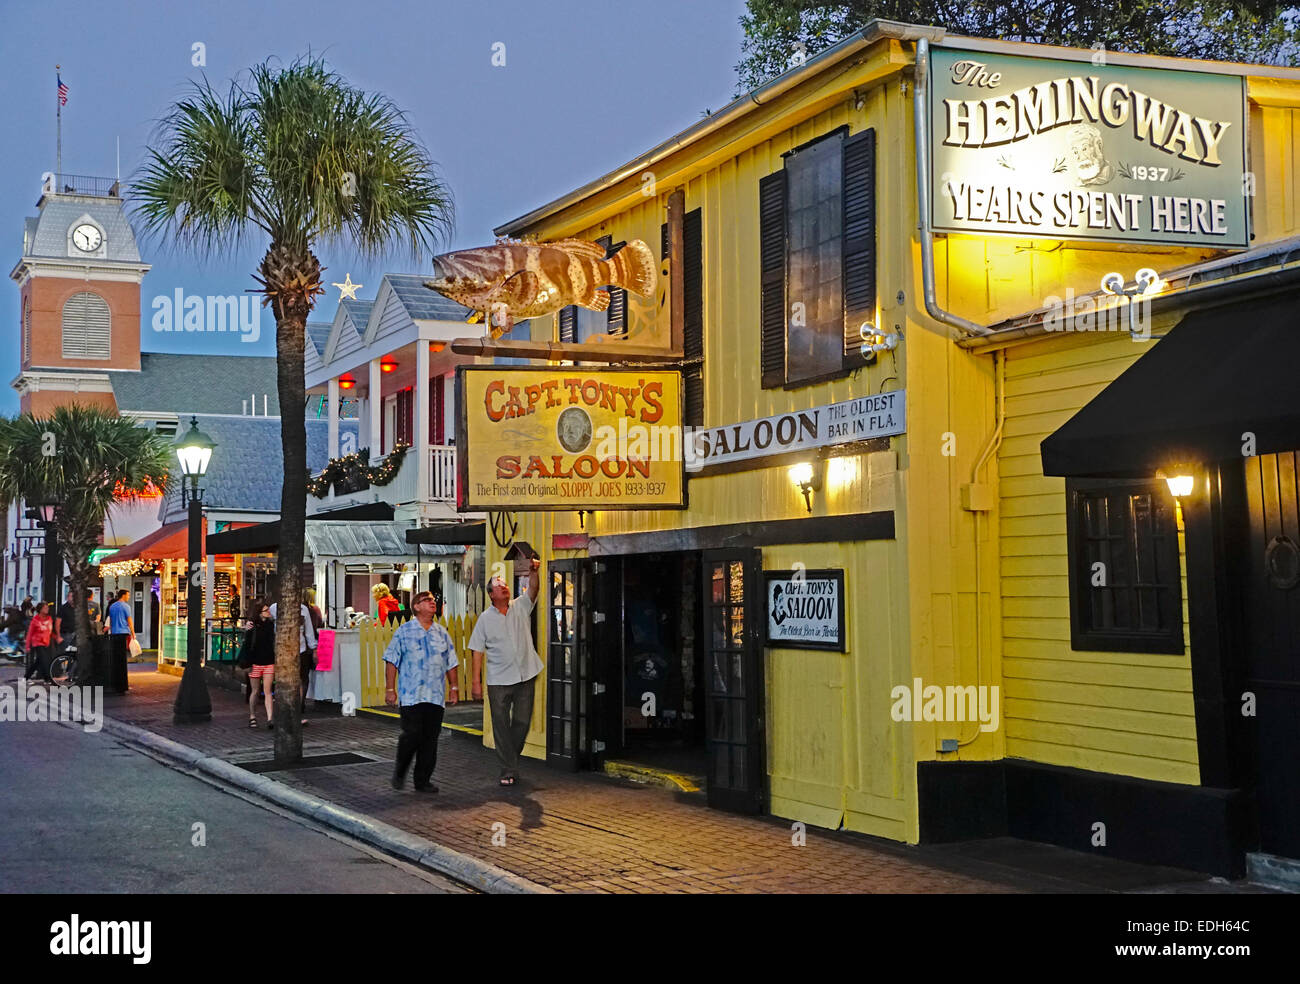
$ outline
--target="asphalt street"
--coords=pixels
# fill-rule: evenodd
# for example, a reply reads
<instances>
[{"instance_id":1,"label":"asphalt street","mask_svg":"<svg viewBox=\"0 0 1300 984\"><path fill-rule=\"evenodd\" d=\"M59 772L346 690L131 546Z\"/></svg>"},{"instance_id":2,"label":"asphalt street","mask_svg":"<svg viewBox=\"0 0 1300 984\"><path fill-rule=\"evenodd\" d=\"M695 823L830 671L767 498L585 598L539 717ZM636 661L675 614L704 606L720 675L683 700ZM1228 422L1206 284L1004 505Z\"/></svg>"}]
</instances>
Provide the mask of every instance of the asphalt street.
<instances>
[{"instance_id":1,"label":"asphalt street","mask_svg":"<svg viewBox=\"0 0 1300 984\"><path fill-rule=\"evenodd\" d=\"M42 722L0 722L0 892L135 893L440 893L464 891L452 882L385 857L366 846L324 832L169 767L102 733L85 733L81 727ZM0 683L12 684L12 674L5 673Z\"/></svg>"}]
</instances>

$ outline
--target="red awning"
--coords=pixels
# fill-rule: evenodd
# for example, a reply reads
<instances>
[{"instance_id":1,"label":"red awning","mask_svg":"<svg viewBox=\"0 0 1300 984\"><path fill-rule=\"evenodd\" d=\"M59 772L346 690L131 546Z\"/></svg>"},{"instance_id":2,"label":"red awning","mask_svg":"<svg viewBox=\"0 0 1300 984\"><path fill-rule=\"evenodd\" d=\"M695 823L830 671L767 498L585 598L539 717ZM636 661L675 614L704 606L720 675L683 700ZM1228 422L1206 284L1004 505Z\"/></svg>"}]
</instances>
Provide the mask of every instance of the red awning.
<instances>
[{"instance_id":1,"label":"red awning","mask_svg":"<svg viewBox=\"0 0 1300 984\"><path fill-rule=\"evenodd\" d=\"M188 541L188 522L183 520L168 524L125 546L115 553L100 559L99 564L111 564L135 559L148 560L184 559L187 555Z\"/></svg>"}]
</instances>

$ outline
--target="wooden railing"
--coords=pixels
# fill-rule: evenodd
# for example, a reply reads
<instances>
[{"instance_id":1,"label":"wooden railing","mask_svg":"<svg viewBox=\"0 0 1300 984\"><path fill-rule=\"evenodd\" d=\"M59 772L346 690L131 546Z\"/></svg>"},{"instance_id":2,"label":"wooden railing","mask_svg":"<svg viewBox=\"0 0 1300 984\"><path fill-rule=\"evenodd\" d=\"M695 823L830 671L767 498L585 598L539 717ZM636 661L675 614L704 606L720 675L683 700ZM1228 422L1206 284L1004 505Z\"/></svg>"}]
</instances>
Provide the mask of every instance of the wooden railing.
<instances>
[{"instance_id":1,"label":"wooden railing","mask_svg":"<svg viewBox=\"0 0 1300 984\"><path fill-rule=\"evenodd\" d=\"M371 622L360 628L360 657L362 686L361 707L376 707L384 705L386 673L383 655L397 628L396 624L381 624ZM445 616L437 620L448 632L455 647L459 665L457 675L456 692L460 700L472 699L473 683L472 657L467 645L476 616L472 615Z\"/></svg>"},{"instance_id":2,"label":"wooden railing","mask_svg":"<svg viewBox=\"0 0 1300 984\"><path fill-rule=\"evenodd\" d=\"M455 446L447 445L436 445L429 448L429 497L430 501L449 502L456 502L456 485L457 463Z\"/></svg>"}]
</instances>

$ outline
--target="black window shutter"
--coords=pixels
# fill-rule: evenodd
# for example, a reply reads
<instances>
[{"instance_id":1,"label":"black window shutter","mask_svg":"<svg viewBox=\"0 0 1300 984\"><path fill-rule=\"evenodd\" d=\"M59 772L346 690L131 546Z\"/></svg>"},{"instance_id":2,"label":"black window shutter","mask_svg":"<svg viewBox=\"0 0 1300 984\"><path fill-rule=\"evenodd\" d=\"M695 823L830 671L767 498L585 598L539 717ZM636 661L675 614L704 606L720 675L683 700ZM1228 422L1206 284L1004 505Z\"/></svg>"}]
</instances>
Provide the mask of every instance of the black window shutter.
<instances>
[{"instance_id":1,"label":"black window shutter","mask_svg":"<svg viewBox=\"0 0 1300 984\"><path fill-rule=\"evenodd\" d=\"M607 313L607 333L612 336L626 336L628 331L627 316L627 290L623 288L612 288L610 290L611 301ZM623 241L607 247L607 258L611 257L627 244Z\"/></svg>"},{"instance_id":2,"label":"black window shutter","mask_svg":"<svg viewBox=\"0 0 1300 984\"><path fill-rule=\"evenodd\" d=\"M684 215L684 299L685 313L683 329L684 357L689 362L684 377L684 424L702 427L704 420L703 361L690 362L703 359L703 311L704 307L702 239L702 211L698 208Z\"/></svg>"},{"instance_id":3,"label":"black window shutter","mask_svg":"<svg viewBox=\"0 0 1300 984\"><path fill-rule=\"evenodd\" d=\"M860 327L874 318L876 301L875 278L876 243L875 222L875 130L868 129L845 140L842 152L842 246L844 313L844 368L856 368L875 360L861 356L862 339Z\"/></svg>"},{"instance_id":4,"label":"black window shutter","mask_svg":"<svg viewBox=\"0 0 1300 984\"><path fill-rule=\"evenodd\" d=\"M761 384L763 388L781 387L785 381L786 332L785 277L786 271L786 176L783 170L761 179L759 185L761 298Z\"/></svg>"},{"instance_id":5,"label":"black window shutter","mask_svg":"<svg viewBox=\"0 0 1300 984\"><path fill-rule=\"evenodd\" d=\"M574 342L576 338L576 331L577 309L573 304L560 309L558 316L559 325L558 332L560 342Z\"/></svg>"}]
</instances>

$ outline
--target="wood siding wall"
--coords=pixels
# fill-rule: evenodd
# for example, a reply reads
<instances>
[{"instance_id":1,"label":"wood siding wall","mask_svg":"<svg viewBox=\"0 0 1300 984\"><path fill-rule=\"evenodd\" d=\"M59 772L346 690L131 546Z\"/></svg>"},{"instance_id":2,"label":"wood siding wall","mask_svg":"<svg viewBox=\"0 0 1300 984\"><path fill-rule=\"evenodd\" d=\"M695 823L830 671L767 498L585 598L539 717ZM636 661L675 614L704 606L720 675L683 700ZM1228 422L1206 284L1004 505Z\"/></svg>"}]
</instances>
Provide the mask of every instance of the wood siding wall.
<instances>
[{"instance_id":1,"label":"wood siding wall","mask_svg":"<svg viewBox=\"0 0 1300 984\"><path fill-rule=\"evenodd\" d=\"M1000 533L1004 700L1007 755L1046 763L1165 781L1198 784L1199 779L1190 656L1107 652L1077 652L1071 649L1064 479L1043 476L1038 444L1158 341L1133 342L1126 333L1108 332L1090 335L1056 336L1008 350L1006 366L1006 424L998 461L1002 518ZM1156 322L1155 333L1166 331L1170 324ZM1187 620L1184 562L1183 611ZM1184 546L1179 522L1180 559Z\"/></svg>"}]
</instances>

